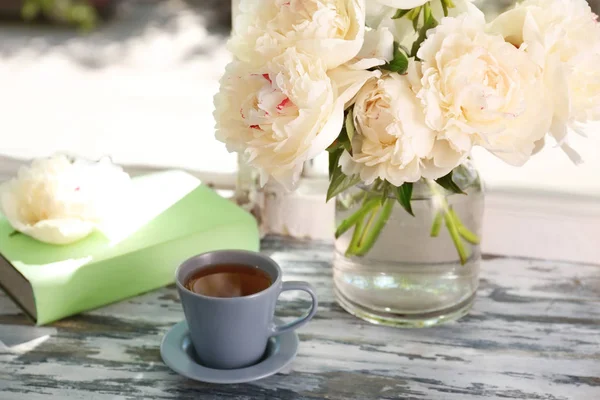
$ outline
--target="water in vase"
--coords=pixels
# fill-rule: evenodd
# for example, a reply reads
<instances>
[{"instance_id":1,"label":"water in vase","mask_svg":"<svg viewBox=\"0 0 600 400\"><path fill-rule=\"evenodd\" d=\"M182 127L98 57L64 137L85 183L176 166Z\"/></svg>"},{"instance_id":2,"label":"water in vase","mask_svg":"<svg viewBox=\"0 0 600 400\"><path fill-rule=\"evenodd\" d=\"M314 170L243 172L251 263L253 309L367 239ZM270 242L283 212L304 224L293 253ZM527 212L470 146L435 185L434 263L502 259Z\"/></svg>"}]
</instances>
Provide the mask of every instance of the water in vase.
<instances>
[{"instance_id":1,"label":"water in vase","mask_svg":"<svg viewBox=\"0 0 600 400\"><path fill-rule=\"evenodd\" d=\"M353 234L352 230L337 239L335 244L334 281L338 301L347 311L371 322L400 326L429 326L460 317L468 311L473 301L478 286L481 255L479 244L462 242L467 258L463 266L448 230L442 225L437 237L432 237L432 228L438 210L430 196L417 193L412 203L415 218L409 214L397 203L392 214L372 249L362 257L345 255ZM451 194L446 197L449 205L467 228L480 237L483 212L483 195L477 179L477 184L467 189L468 195ZM358 205L351 204L359 188L338 200L336 217L338 224L353 214Z\"/></svg>"}]
</instances>

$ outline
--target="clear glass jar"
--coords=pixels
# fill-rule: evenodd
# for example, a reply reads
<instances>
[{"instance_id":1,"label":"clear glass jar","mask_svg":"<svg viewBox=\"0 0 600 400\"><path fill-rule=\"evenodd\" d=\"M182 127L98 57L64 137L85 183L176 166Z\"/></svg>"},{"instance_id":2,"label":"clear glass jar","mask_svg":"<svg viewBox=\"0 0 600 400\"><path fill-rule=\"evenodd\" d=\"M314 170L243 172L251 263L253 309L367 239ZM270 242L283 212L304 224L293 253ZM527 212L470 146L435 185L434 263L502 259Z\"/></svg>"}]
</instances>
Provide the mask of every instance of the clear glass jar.
<instances>
[{"instance_id":1,"label":"clear glass jar","mask_svg":"<svg viewBox=\"0 0 600 400\"><path fill-rule=\"evenodd\" d=\"M412 207L415 217L411 215L396 201L390 216L371 249L363 256L345 256L355 232L350 230L336 240L333 269L335 294L339 304L351 314L373 323L403 327L425 327L460 318L468 312L474 300L478 286L481 256L479 241L482 223L484 203L483 189L478 173L471 163L467 162L455 170L453 180L467 195L451 193L434 183L423 181L414 184ZM373 192L373 187L362 187L353 188L337 198L336 221L338 226L360 209L366 196L382 194ZM459 238L462 252L462 261L457 250L456 235L450 235L443 210L451 210L452 214L469 235Z\"/></svg>"}]
</instances>

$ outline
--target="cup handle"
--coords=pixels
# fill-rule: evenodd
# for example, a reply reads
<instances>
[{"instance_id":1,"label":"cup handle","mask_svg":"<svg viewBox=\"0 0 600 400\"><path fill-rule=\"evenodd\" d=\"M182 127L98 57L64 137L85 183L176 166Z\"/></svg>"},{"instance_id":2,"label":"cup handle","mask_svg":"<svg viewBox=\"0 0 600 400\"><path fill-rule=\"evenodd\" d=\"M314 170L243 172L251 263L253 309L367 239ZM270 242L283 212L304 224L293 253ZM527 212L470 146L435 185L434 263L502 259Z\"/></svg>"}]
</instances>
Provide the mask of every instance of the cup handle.
<instances>
[{"instance_id":1,"label":"cup handle","mask_svg":"<svg viewBox=\"0 0 600 400\"><path fill-rule=\"evenodd\" d=\"M297 290L298 291L303 291L309 294L312 299L312 304L308 313L297 320L290 323L278 326L274 325L271 330L271 336L276 336L297 329L301 327L311 320L316 313L318 306L318 302L315 290L309 283L296 281L291 281L289 282L284 282L280 294L285 291Z\"/></svg>"}]
</instances>

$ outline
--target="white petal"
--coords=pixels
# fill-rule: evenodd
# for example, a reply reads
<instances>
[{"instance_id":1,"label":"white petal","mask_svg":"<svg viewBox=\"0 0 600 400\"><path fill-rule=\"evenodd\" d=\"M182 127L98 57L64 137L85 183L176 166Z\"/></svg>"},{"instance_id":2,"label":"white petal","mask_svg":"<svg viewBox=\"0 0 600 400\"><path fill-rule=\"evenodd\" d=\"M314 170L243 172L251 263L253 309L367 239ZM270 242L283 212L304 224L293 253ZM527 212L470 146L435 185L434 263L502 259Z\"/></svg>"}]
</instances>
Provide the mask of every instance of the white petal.
<instances>
[{"instance_id":1,"label":"white petal","mask_svg":"<svg viewBox=\"0 0 600 400\"><path fill-rule=\"evenodd\" d=\"M121 217L127 200L130 181L129 176L107 159L103 159L98 162L79 160L72 161L63 155L49 158L34 160L30 166L21 168L18 176L0 187L0 210L14 229L44 242L55 244L66 244L79 240L88 235L101 224L113 218Z\"/></svg>"},{"instance_id":2,"label":"white petal","mask_svg":"<svg viewBox=\"0 0 600 400\"><path fill-rule=\"evenodd\" d=\"M387 62L385 60L376 58L367 58L363 59L353 59L344 65L354 70L366 70L383 65Z\"/></svg>"},{"instance_id":3,"label":"white petal","mask_svg":"<svg viewBox=\"0 0 600 400\"><path fill-rule=\"evenodd\" d=\"M19 225L18 201L15 196L14 191L16 190L15 185L16 185L15 180L10 180L0 185L0 213L4 215L12 226L16 229L16 225Z\"/></svg>"},{"instance_id":4,"label":"white petal","mask_svg":"<svg viewBox=\"0 0 600 400\"><path fill-rule=\"evenodd\" d=\"M321 130L311 144L310 149L307 155L308 160L315 158L326 150L336 139L340 133L344 122L344 107L345 103L343 98L339 98L335 105L334 109Z\"/></svg>"},{"instance_id":5,"label":"white petal","mask_svg":"<svg viewBox=\"0 0 600 400\"><path fill-rule=\"evenodd\" d=\"M409 65L407 73L407 77L411 86L412 90L417 94L422 87L421 80L423 76L422 71L422 63L413 59L409 59Z\"/></svg>"},{"instance_id":6,"label":"white petal","mask_svg":"<svg viewBox=\"0 0 600 400\"><path fill-rule=\"evenodd\" d=\"M19 226L19 231L40 241L51 244L63 245L76 242L90 235L96 228L95 224L89 222L73 219L67 219L63 220L45 220L33 225Z\"/></svg>"},{"instance_id":7,"label":"white petal","mask_svg":"<svg viewBox=\"0 0 600 400\"><path fill-rule=\"evenodd\" d=\"M376 28L380 25L382 21L389 19L395 14L396 10L393 8L383 5L375 0L366 0L366 25L369 27Z\"/></svg>"},{"instance_id":8,"label":"white petal","mask_svg":"<svg viewBox=\"0 0 600 400\"><path fill-rule=\"evenodd\" d=\"M283 5L278 0L249 0L240 5L240 14L235 21L232 36L228 43L228 48L238 59L256 67L263 66L269 61L285 52L289 48L294 47L303 53L321 60L330 69L338 66L353 58L361 48L364 37L365 21L365 0L331 1L325 2L314 0L305 6L299 2Z\"/></svg>"},{"instance_id":9,"label":"white petal","mask_svg":"<svg viewBox=\"0 0 600 400\"><path fill-rule=\"evenodd\" d=\"M446 175L464 161L468 154L455 151L446 140L437 140L430 159L423 160L423 177L429 179L437 179Z\"/></svg>"},{"instance_id":10,"label":"white petal","mask_svg":"<svg viewBox=\"0 0 600 400\"><path fill-rule=\"evenodd\" d=\"M562 144L567 135L567 129L571 108L569 90L567 78L567 72L564 67L557 58L553 57L548 60L544 78L546 82L549 91L554 101L554 115L550 129L550 133L559 144Z\"/></svg>"},{"instance_id":11,"label":"white petal","mask_svg":"<svg viewBox=\"0 0 600 400\"><path fill-rule=\"evenodd\" d=\"M567 155L574 164L579 165L583 163L583 160L580 155L565 142L561 144L561 148Z\"/></svg>"},{"instance_id":12,"label":"white petal","mask_svg":"<svg viewBox=\"0 0 600 400\"><path fill-rule=\"evenodd\" d=\"M379 78L381 75L381 71L377 70L374 71L358 70L351 69L345 66L341 66L328 72L329 77L339 93L338 99L344 102L344 108L348 107L355 96L367 81L372 78Z\"/></svg>"},{"instance_id":13,"label":"white petal","mask_svg":"<svg viewBox=\"0 0 600 400\"><path fill-rule=\"evenodd\" d=\"M371 29L366 30L363 45L355 59L357 61L351 60L348 64L351 68L354 66L354 69L368 69L372 67L385 64L393 59L394 45L394 37L387 27L382 27L375 30ZM369 64L360 67L355 64L363 60L363 65L365 60L371 60ZM376 63L371 65L370 63Z\"/></svg>"},{"instance_id":14,"label":"white petal","mask_svg":"<svg viewBox=\"0 0 600 400\"><path fill-rule=\"evenodd\" d=\"M295 43L295 45L300 52L313 55L313 56L322 60L327 65L328 69L336 68L356 56L360 49L363 41L363 37L362 34L354 40L332 39L302 40Z\"/></svg>"}]
</instances>

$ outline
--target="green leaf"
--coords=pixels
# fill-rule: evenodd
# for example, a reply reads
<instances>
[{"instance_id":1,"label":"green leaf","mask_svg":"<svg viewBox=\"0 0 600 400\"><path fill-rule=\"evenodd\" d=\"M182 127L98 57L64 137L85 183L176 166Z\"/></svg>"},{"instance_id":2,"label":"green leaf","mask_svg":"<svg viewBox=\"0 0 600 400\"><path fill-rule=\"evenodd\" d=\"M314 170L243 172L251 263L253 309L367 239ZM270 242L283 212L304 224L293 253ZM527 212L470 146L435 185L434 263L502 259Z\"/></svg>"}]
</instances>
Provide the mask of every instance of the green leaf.
<instances>
[{"instance_id":1,"label":"green leaf","mask_svg":"<svg viewBox=\"0 0 600 400\"><path fill-rule=\"evenodd\" d=\"M422 7L423 6L419 6L419 7L414 8L409 11L406 16L407 18L407 19L415 21L413 20L417 19L418 20Z\"/></svg>"},{"instance_id":2,"label":"green leaf","mask_svg":"<svg viewBox=\"0 0 600 400\"><path fill-rule=\"evenodd\" d=\"M411 11L411 9L397 9L396 13L392 17L391 19L399 19L403 17Z\"/></svg>"},{"instance_id":3,"label":"green leaf","mask_svg":"<svg viewBox=\"0 0 600 400\"><path fill-rule=\"evenodd\" d=\"M345 124L346 134L349 141L351 143L353 139L355 133L355 129L353 121L353 109L350 109L347 114L346 121L345 119Z\"/></svg>"},{"instance_id":4,"label":"green leaf","mask_svg":"<svg viewBox=\"0 0 600 400\"><path fill-rule=\"evenodd\" d=\"M346 138L341 143L344 150L346 150L351 156L352 154L352 149L350 141Z\"/></svg>"},{"instance_id":5,"label":"green leaf","mask_svg":"<svg viewBox=\"0 0 600 400\"><path fill-rule=\"evenodd\" d=\"M467 194L453 181L452 177L453 173L452 170L450 173L443 177L436 180L436 184L437 183L445 189L451 192L459 194Z\"/></svg>"},{"instance_id":6,"label":"green leaf","mask_svg":"<svg viewBox=\"0 0 600 400\"><path fill-rule=\"evenodd\" d=\"M411 51L411 56L416 57L419 49L422 43L426 40L427 36L427 32L431 29L435 28L438 24L437 20L434 17L429 3L427 3L423 6L424 21L423 25L419 31L419 35L417 39L413 44Z\"/></svg>"},{"instance_id":7,"label":"green leaf","mask_svg":"<svg viewBox=\"0 0 600 400\"><path fill-rule=\"evenodd\" d=\"M340 148L337 149L329 152L329 174L330 178L333 174L333 173L339 162L339 160L344 150Z\"/></svg>"},{"instance_id":8,"label":"green leaf","mask_svg":"<svg viewBox=\"0 0 600 400\"><path fill-rule=\"evenodd\" d=\"M339 150L342 146L340 142L336 139L326 150L327 152L332 153L333 153Z\"/></svg>"},{"instance_id":9,"label":"green leaf","mask_svg":"<svg viewBox=\"0 0 600 400\"><path fill-rule=\"evenodd\" d=\"M326 150L331 153L335 152L341 149L348 151L348 153L352 155L352 149L351 140L349 139L347 131L345 125L341 131L338 137ZM354 126L351 127L354 129ZM354 130L353 133L354 135Z\"/></svg>"},{"instance_id":10,"label":"green leaf","mask_svg":"<svg viewBox=\"0 0 600 400\"><path fill-rule=\"evenodd\" d=\"M401 74L406 74L409 64L409 60L407 56L403 51L398 43L394 41L394 46L393 59L388 63L382 66L381 68L384 69Z\"/></svg>"},{"instance_id":11,"label":"green leaf","mask_svg":"<svg viewBox=\"0 0 600 400\"><path fill-rule=\"evenodd\" d=\"M347 120L346 118L346 125L345 123L338 137L338 140L342 147L351 155L352 155L352 149L351 138L348 133L347 126L348 128ZM351 134L353 138L354 134L354 125L351 123L350 125L352 130ZM347 115L351 115L351 110L350 112L349 111Z\"/></svg>"},{"instance_id":12,"label":"green leaf","mask_svg":"<svg viewBox=\"0 0 600 400\"><path fill-rule=\"evenodd\" d=\"M329 201L339 194L361 182L360 176L356 175L347 176L343 173L339 164L339 158L342 154L340 152L333 167L333 169L330 175L330 185L327 192L327 202ZM331 159L330 161L330 168L332 168Z\"/></svg>"},{"instance_id":13,"label":"green leaf","mask_svg":"<svg viewBox=\"0 0 600 400\"><path fill-rule=\"evenodd\" d=\"M9 235L9 237L12 237L17 236L21 234L21 232L14 230L16 231L11 232Z\"/></svg>"},{"instance_id":14,"label":"green leaf","mask_svg":"<svg viewBox=\"0 0 600 400\"><path fill-rule=\"evenodd\" d=\"M410 215L414 216L414 213L412 209L412 204L411 204L413 188L413 183L405 183L401 186L396 188L396 198L399 203Z\"/></svg>"},{"instance_id":15,"label":"green leaf","mask_svg":"<svg viewBox=\"0 0 600 400\"><path fill-rule=\"evenodd\" d=\"M437 26L437 22L433 16L432 10L430 5L431 4L427 3L423 6L423 12L424 16L423 18L425 27L426 26L434 21Z\"/></svg>"},{"instance_id":16,"label":"green leaf","mask_svg":"<svg viewBox=\"0 0 600 400\"><path fill-rule=\"evenodd\" d=\"M361 178L357 175L347 176L340 172L341 175L336 177L330 184L327 194L327 201L331 201L330 200L346 190L357 185L357 184L361 182Z\"/></svg>"},{"instance_id":17,"label":"green leaf","mask_svg":"<svg viewBox=\"0 0 600 400\"><path fill-rule=\"evenodd\" d=\"M443 10L443 13L446 18L449 14L448 9L448 4L446 0L442 0L441 2Z\"/></svg>"},{"instance_id":18,"label":"green leaf","mask_svg":"<svg viewBox=\"0 0 600 400\"><path fill-rule=\"evenodd\" d=\"M418 11L416 14L414 18L412 18L413 26L414 30L417 31L418 29L419 22L420 16L421 11L422 7L418 7Z\"/></svg>"}]
</instances>

